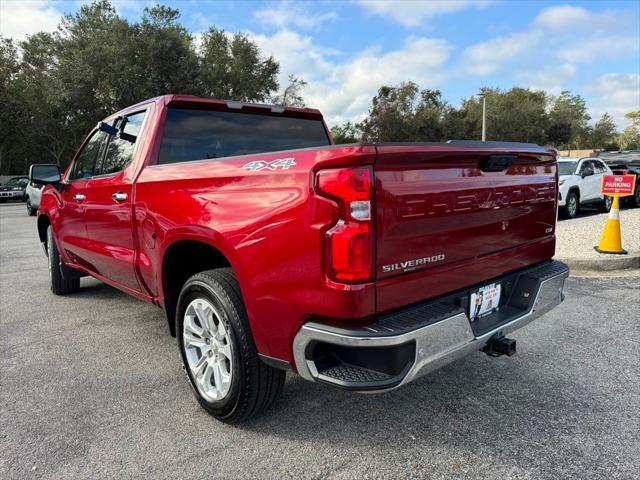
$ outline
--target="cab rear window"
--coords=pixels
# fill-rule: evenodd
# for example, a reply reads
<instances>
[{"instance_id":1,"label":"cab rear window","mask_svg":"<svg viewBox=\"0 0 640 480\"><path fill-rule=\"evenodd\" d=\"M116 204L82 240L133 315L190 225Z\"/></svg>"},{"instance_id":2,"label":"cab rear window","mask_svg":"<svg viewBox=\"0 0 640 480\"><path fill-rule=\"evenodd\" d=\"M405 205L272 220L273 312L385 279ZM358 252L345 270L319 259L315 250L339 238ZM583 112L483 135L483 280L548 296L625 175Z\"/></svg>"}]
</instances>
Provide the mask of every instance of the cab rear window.
<instances>
[{"instance_id":1,"label":"cab rear window","mask_svg":"<svg viewBox=\"0 0 640 480\"><path fill-rule=\"evenodd\" d=\"M322 121L316 120L237 112L194 110L171 108L167 111L165 127L159 155L159 163L163 164L205 159L214 159L232 156L329 145L330 142Z\"/></svg>"}]
</instances>

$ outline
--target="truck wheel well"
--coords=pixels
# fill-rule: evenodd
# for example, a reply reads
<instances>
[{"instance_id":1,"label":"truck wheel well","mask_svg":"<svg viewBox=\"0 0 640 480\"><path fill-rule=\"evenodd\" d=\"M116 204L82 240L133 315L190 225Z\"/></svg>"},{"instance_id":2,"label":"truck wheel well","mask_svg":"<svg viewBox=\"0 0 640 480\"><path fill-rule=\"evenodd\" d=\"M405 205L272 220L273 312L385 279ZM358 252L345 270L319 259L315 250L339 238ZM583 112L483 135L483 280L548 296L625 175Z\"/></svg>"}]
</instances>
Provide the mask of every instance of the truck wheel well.
<instances>
[{"instance_id":1,"label":"truck wheel well","mask_svg":"<svg viewBox=\"0 0 640 480\"><path fill-rule=\"evenodd\" d=\"M47 243L47 230L51 223L49 218L45 215L39 215L37 224L39 239L46 247Z\"/></svg>"},{"instance_id":2,"label":"truck wheel well","mask_svg":"<svg viewBox=\"0 0 640 480\"><path fill-rule=\"evenodd\" d=\"M178 298L181 290L187 279L193 275L203 271L231 266L226 257L217 249L203 242L184 240L172 244L165 253L162 265L162 275L165 310L171 335L175 337L175 316Z\"/></svg>"}]
</instances>

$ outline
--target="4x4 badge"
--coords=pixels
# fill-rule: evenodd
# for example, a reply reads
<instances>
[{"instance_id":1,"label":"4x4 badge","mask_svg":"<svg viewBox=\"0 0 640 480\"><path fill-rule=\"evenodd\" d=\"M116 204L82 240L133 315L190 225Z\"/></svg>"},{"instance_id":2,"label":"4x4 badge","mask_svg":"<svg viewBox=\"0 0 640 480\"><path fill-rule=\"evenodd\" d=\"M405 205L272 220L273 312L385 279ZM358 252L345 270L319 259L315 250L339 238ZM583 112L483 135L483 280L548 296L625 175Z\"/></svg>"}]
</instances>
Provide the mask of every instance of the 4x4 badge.
<instances>
[{"instance_id":1,"label":"4x4 badge","mask_svg":"<svg viewBox=\"0 0 640 480\"><path fill-rule=\"evenodd\" d=\"M253 161L244 165L242 168L252 171L257 171L265 169L271 170L275 170L279 168L287 170L291 167L296 165L295 158L281 158L270 162L264 161Z\"/></svg>"}]
</instances>

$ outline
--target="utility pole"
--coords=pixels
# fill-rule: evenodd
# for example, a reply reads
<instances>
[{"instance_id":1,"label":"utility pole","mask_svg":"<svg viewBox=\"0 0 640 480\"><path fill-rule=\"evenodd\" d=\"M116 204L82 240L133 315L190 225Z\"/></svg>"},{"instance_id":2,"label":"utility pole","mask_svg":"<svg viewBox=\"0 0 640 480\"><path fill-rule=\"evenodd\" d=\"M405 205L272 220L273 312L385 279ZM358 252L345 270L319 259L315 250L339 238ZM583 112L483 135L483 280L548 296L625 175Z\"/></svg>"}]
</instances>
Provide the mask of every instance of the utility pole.
<instances>
[{"instance_id":1,"label":"utility pole","mask_svg":"<svg viewBox=\"0 0 640 480\"><path fill-rule=\"evenodd\" d=\"M482 142L486 141L486 98L484 94L482 96L483 101L482 114Z\"/></svg>"}]
</instances>

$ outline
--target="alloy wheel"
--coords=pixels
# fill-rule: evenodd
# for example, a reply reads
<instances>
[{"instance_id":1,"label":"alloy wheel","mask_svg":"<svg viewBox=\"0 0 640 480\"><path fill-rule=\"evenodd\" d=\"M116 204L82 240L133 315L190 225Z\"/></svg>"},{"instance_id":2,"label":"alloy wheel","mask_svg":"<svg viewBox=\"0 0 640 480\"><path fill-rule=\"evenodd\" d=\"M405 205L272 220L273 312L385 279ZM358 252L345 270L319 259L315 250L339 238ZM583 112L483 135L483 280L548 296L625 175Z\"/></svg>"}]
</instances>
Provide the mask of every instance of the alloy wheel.
<instances>
[{"instance_id":1,"label":"alloy wheel","mask_svg":"<svg viewBox=\"0 0 640 480\"><path fill-rule=\"evenodd\" d=\"M233 362L230 338L219 311L207 300L203 298L197 298L189 303L185 312L183 322L183 344L188 366L190 370L196 387L201 396L208 401L219 401L226 397L231 387Z\"/></svg>"}]
</instances>

